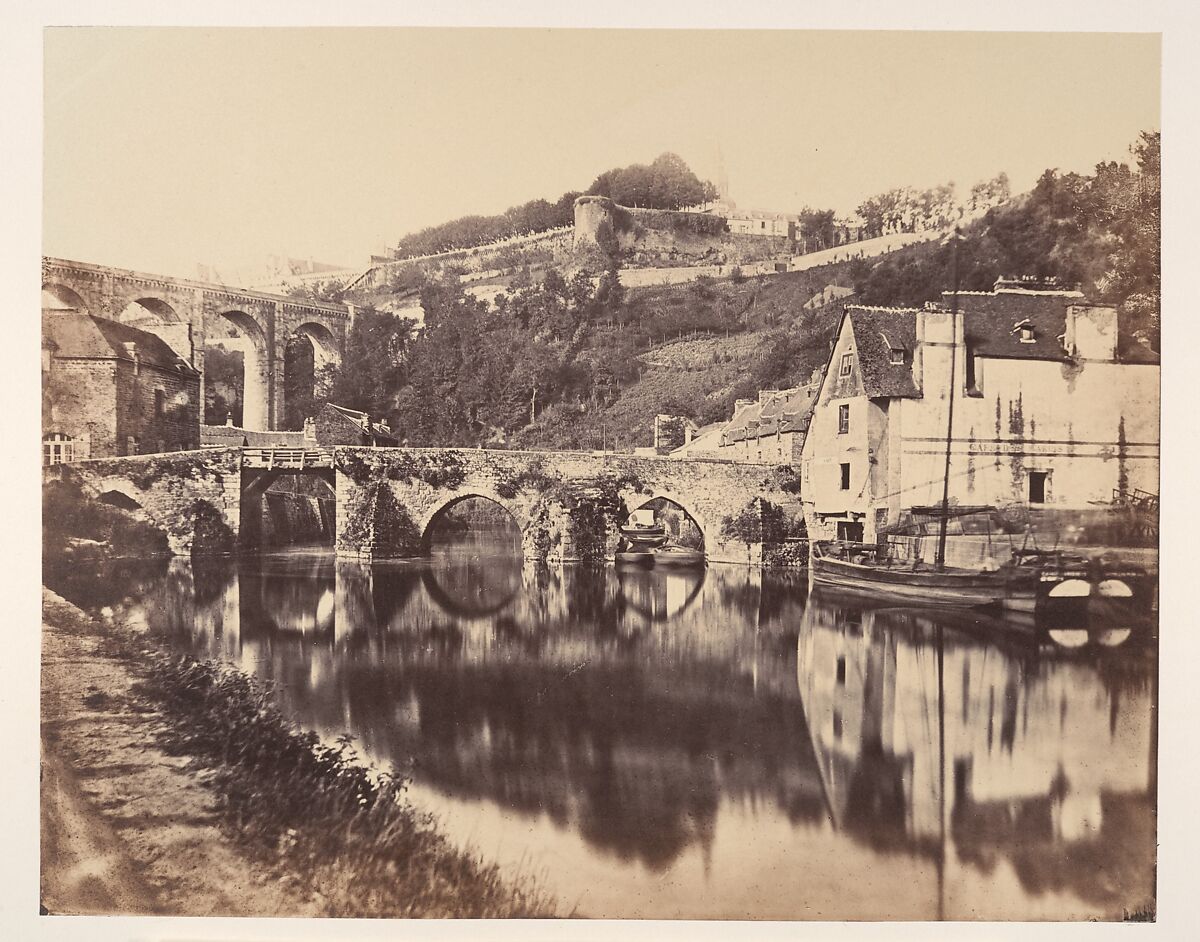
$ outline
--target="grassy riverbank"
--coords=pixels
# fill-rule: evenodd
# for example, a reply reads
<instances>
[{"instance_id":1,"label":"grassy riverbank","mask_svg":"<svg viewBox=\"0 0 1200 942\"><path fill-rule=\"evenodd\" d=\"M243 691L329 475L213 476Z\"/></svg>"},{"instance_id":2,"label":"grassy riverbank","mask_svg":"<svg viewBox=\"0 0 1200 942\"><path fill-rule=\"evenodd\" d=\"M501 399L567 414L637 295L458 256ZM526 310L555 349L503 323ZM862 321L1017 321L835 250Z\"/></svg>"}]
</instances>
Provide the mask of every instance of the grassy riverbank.
<instances>
[{"instance_id":1,"label":"grassy riverbank","mask_svg":"<svg viewBox=\"0 0 1200 942\"><path fill-rule=\"evenodd\" d=\"M232 915L491 917L555 915L553 903L532 885L502 876L497 868L446 842L433 821L407 804L401 779L368 773L344 742L329 746L294 727L273 705L269 691L254 679L228 667L175 655L145 636L94 620L53 593L45 592L43 616L43 904L52 912L121 912Z\"/></svg>"}]
</instances>

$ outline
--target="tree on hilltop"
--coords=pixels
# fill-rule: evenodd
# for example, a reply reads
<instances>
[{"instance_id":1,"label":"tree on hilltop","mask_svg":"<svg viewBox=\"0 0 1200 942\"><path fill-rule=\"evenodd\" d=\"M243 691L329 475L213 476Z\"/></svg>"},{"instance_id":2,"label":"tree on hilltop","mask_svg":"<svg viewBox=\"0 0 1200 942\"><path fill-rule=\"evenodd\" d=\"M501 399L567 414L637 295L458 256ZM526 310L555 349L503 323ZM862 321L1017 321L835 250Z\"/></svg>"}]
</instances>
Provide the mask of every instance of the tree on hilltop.
<instances>
[{"instance_id":1,"label":"tree on hilltop","mask_svg":"<svg viewBox=\"0 0 1200 942\"><path fill-rule=\"evenodd\" d=\"M634 207L673 210L712 201L716 196L716 188L709 182L700 180L677 154L666 152L658 156L651 165L633 164L623 168L614 168L599 175L588 189L588 194L609 197L619 204Z\"/></svg>"}]
</instances>

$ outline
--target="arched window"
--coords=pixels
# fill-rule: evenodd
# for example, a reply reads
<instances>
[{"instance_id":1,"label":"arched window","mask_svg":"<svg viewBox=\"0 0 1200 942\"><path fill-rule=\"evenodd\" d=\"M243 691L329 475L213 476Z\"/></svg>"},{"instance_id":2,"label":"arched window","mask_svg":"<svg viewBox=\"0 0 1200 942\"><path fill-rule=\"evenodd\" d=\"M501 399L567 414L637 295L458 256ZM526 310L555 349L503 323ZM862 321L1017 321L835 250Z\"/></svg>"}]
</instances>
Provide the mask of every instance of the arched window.
<instances>
[{"instance_id":1,"label":"arched window","mask_svg":"<svg viewBox=\"0 0 1200 942\"><path fill-rule=\"evenodd\" d=\"M43 436L43 464L47 466L71 462L76 459L76 441L70 436L63 433L55 432Z\"/></svg>"}]
</instances>

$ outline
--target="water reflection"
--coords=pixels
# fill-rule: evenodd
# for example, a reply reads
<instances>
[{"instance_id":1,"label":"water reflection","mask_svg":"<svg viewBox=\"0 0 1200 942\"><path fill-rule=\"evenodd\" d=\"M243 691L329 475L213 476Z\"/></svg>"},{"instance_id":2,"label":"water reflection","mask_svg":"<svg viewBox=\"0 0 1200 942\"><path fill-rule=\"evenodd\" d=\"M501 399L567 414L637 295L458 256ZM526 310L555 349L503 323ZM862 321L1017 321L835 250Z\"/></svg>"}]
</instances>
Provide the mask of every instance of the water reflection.
<instances>
[{"instance_id":1,"label":"water reflection","mask_svg":"<svg viewBox=\"0 0 1200 942\"><path fill-rule=\"evenodd\" d=\"M450 834L503 861L545 866L552 889L590 915L870 918L1111 917L1153 898L1154 835L1153 648L1098 636L1071 650L1027 630L1004 631L984 618L872 608L861 600L808 595L803 577L761 574L730 566L678 572L533 568L479 544L447 548L428 563L360 564L311 553L191 566L176 560L167 573L131 578L125 613L154 625L194 654L227 658L276 682L285 708L300 724L332 736L349 731L374 760L412 769L414 798L441 815Z\"/></svg>"}]
</instances>

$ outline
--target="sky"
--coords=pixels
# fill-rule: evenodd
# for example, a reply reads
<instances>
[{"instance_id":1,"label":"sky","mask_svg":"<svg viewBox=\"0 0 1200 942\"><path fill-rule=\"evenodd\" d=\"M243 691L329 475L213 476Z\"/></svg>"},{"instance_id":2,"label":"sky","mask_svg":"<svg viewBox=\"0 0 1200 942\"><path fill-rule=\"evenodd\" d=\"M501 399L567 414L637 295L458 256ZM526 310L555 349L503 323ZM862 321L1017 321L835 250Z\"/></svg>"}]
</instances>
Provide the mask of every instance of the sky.
<instances>
[{"instance_id":1,"label":"sky","mask_svg":"<svg viewBox=\"0 0 1200 942\"><path fill-rule=\"evenodd\" d=\"M495 213L528 200L586 188L599 172L675 151L703 178L716 179L719 147L738 206L789 212L808 206L850 212L863 198L898 185L931 186L953 180L961 191L1004 170L1018 191L1028 189L1046 167L1087 172L1101 159L1126 160L1139 131L1160 127L1160 42L1156 34L610 30L73 28L45 30L43 249L47 255L195 278L198 263L246 267L278 254L359 268L405 233L463 215Z\"/></svg>"}]
</instances>

